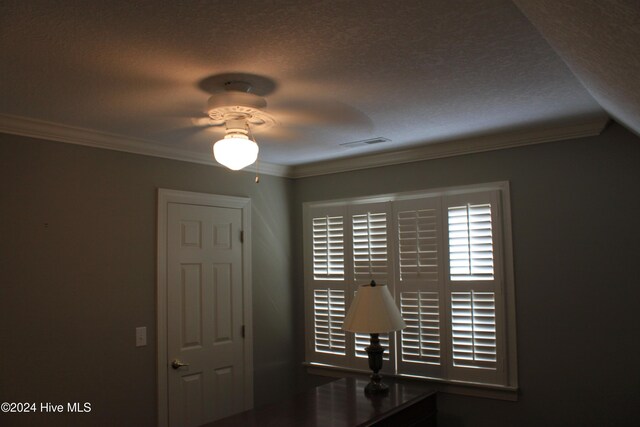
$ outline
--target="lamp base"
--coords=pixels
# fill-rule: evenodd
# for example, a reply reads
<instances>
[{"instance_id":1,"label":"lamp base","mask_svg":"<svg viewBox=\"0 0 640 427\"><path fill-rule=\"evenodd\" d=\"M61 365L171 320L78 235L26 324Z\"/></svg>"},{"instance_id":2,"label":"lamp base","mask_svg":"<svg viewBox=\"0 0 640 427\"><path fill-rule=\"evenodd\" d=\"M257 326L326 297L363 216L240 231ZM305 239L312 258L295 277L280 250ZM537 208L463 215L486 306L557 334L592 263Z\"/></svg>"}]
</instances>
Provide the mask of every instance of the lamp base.
<instances>
[{"instance_id":1,"label":"lamp base","mask_svg":"<svg viewBox=\"0 0 640 427\"><path fill-rule=\"evenodd\" d=\"M381 382L381 375L378 373L382 366L384 349L379 342L379 334L375 333L371 333L370 345L364 349L368 352L369 367L373 372L370 377L371 379L370 383L365 388L365 394L370 396L373 395L380 395L388 393L388 386Z\"/></svg>"},{"instance_id":2,"label":"lamp base","mask_svg":"<svg viewBox=\"0 0 640 427\"><path fill-rule=\"evenodd\" d=\"M389 393L389 389L387 385L381 382L381 376L378 374L371 375L371 380L365 387L365 395L369 396L380 395L385 395Z\"/></svg>"}]
</instances>

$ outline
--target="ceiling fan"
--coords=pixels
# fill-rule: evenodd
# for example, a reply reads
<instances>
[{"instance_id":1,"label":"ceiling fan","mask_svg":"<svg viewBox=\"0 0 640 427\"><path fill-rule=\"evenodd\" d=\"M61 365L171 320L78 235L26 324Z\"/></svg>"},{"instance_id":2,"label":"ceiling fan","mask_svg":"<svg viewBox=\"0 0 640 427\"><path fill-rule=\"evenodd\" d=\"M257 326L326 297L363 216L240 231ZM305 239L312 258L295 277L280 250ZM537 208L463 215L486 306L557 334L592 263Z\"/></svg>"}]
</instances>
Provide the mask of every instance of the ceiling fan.
<instances>
[{"instance_id":1,"label":"ceiling fan","mask_svg":"<svg viewBox=\"0 0 640 427\"><path fill-rule=\"evenodd\" d=\"M191 135L198 131L208 129L224 131L224 137L213 144L213 152L217 162L233 170L240 170L254 163L260 150L254 136L255 133L264 135L269 143L294 141L325 130L348 129L358 128L363 132L370 132L372 125L370 118L353 107L342 103L323 94L318 97L318 91L310 91L300 96L279 92L271 101L268 109L265 97L275 92L277 85L274 81L266 77L247 73L224 73L206 77L198 83L199 89L210 94L204 112L197 115L189 114L191 126L174 130L182 135Z\"/></svg>"},{"instance_id":2,"label":"ceiling fan","mask_svg":"<svg viewBox=\"0 0 640 427\"><path fill-rule=\"evenodd\" d=\"M274 126L278 123L272 116L263 110L267 105L266 100L262 97L253 93L251 84L241 81L231 81L224 83L224 92L214 93L207 101L207 117L194 120L195 124L210 126L225 126L225 137L213 144L213 151L216 161L232 170L240 170L254 163L257 159L259 148L252 134L252 128L266 129Z\"/></svg>"}]
</instances>

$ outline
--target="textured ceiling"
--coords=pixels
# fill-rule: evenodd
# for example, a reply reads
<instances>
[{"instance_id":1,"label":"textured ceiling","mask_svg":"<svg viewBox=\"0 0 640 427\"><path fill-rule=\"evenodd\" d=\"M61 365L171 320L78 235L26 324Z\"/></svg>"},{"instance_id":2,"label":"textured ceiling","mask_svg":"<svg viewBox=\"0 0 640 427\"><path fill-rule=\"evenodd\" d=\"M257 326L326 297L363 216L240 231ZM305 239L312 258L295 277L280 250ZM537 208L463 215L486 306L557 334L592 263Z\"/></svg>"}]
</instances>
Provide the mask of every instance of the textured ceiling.
<instances>
[{"instance_id":1,"label":"textured ceiling","mask_svg":"<svg viewBox=\"0 0 640 427\"><path fill-rule=\"evenodd\" d=\"M0 114L21 117L116 134L194 153L209 153L211 142L223 134L219 129L194 127L192 117L202 117L211 88L204 84L227 72L254 75L254 83L267 94L268 109L281 125L257 135L263 161L283 165L296 165L507 132L541 126L557 126L607 115L575 75L539 32L510 0L333 1L329 2L287 1L100 1L4 0L0 5ZM391 142L348 149L338 144L377 137L390 138Z\"/></svg>"},{"instance_id":2,"label":"textured ceiling","mask_svg":"<svg viewBox=\"0 0 640 427\"><path fill-rule=\"evenodd\" d=\"M592 95L609 114L640 136L640 1L636 0L515 0L515 2L540 31Z\"/></svg>"}]
</instances>

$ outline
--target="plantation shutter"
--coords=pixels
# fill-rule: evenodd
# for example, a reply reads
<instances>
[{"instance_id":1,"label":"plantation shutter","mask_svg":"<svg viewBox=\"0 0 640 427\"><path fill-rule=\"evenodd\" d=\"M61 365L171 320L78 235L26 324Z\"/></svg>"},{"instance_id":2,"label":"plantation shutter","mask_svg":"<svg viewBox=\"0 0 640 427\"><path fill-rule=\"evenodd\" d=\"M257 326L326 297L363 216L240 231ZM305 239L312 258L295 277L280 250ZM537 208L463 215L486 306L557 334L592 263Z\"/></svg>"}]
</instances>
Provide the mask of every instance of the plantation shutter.
<instances>
[{"instance_id":1,"label":"plantation shutter","mask_svg":"<svg viewBox=\"0 0 640 427\"><path fill-rule=\"evenodd\" d=\"M315 280L344 280L344 216L326 216L316 217L312 219L313 229L313 273Z\"/></svg>"},{"instance_id":2,"label":"plantation shutter","mask_svg":"<svg viewBox=\"0 0 640 427\"><path fill-rule=\"evenodd\" d=\"M439 277L439 261L438 246L440 242L438 238L440 217L438 198L419 201L405 201L396 203L399 256L399 266L400 280L407 282L415 280L430 282L437 282Z\"/></svg>"},{"instance_id":3,"label":"plantation shutter","mask_svg":"<svg viewBox=\"0 0 640 427\"><path fill-rule=\"evenodd\" d=\"M354 280L361 284L365 284L375 279L383 284L388 284L389 272L388 227L388 212L376 210L386 209L386 205L380 206L374 205L366 207L357 207L354 214L352 210L352 234L353 262Z\"/></svg>"},{"instance_id":4,"label":"plantation shutter","mask_svg":"<svg viewBox=\"0 0 640 427\"><path fill-rule=\"evenodd\" d=\"M497 360L496 355L496 325L495 292L479 292L474 290L465 292L451 292L453 357L454 366L461 367L495 369Z\"/></svg>"},{"instance_id":5,"label":"plantation shutter","mask_svg":"<svg viewBox=\"0 0 640 427\"><path fill-rule=\"evenodd\" d=\"M462 206L453 206L448 208L449 243L450 263L450 277L452 281L487 280L494 280L492 227L491 205L486 203L478 204L467 203Z\"/></svg>"},{"instance_id":6,"label":"plantation shutter","mask_svg":"<svg viewBox=\"0 0 640 427\"><path fill-rule=\"evenodd\" d=\"M445 211L447 216L446 239L448 250L448 263L446 279L446 295L449 313L451 350L451 367L449 375L452 379L473 380L497 384L503 381L504 371L504 357L503 353L504 341L503 305L496 303L502 300L502 284L503 280L499 264L501 247L501 227L499 217L500 207L499 193L496 191L475 193L445 197Z\"/></svg>"},{"instance_id":7,"label":"plantation shutter","mask_svg":"<svg viewBox=\"0 0 640 427\"><path fill-rule=\"evenodd\" d=\"M396 300L407 327L398 334L398 371L407 374L438 377L443 376L443 353L446 349L446 345L443 341L443 324L441 320L443 313L443 288L441 283L443 274L442 232L440 198L433 197L413 200L402 200L394 203L394 218L396 222L397 248L397 263L399 267L397 274Z\"/></svg>"},{"instance_id":8,"label":"plantation shutter","mask_svg":"<svg viewBox=\"0 0 640 427\"><path fill-rule=\"evenodd\" d=\"M329 289L315 289L313 301L314 303L314 321L315 351L340 355L346 355L346 344L345 333L342 329L342 325L346 313L345 308L345 290Z\"/></svg>"},{"instance_id":9,"label":"plantation shutter","mask_svg":"<svg viewBox=\"0 0 640 427\"><path fill-rule=\"evenodd\" d=\"M354 294L359 285L367 284L374 280L379 284L384 284L389 286L391 292L393 292L391 258L390 232L389 227L391 218L390 203L386 202L350 206L350 213L352 224L352 239ZM362 359L354 361L356 367L366 369L368 356L364 348L370 344L370 334L354 333L354 354L357 359ZM381 333L379 337L380 343L386 350L383 356L385 361L391 360L394 349L388 333ZM392 363L384 363L382 372L393 372Z\"/></svg>"},{"instance_id":10,"label":"plantation shutter","mask_svg":"<svg viewBox=\"0 0 640 427\"><path fill-rule=\"evenodd\" d=\"M370 334L355 334L342 330L342 324L358 286L374 281L388 286L407 326L404 330L380 335L381 345L387 349L384 355L383 373L433 378L453 382L508 386L517 385L513 307L513 274L511 267L505 268L505 259L511 264L509 224L503 224L503 213L509 219L508 203L502 207L502 196L508 201L508 188L496 185L486 185L409 194L308 204L304 204L305 310L306 360L312 363L369 371L366 348L370 343Z\"/></svg>"},{"instance_id":11,"label":"plantation shutter","mask_svg":"<svg viewBox=\"0 0 640 427\"><path fill-rule=\"evenodd\" d=\"M309 302L307 306L311 308L307 316L306 326L308 331L314 331L307 338L307 353L312 360L333 364L341 364L347 353L348 346L346 333L341 329L345 317L348 297L348 290L346 284L345 236L347 231L346 217L346 209L337 207L318 208L309 209L308 231L310 248L305 248L310 255L310 280L307 287L306 297Z\"/></svg>"}]
</instances>

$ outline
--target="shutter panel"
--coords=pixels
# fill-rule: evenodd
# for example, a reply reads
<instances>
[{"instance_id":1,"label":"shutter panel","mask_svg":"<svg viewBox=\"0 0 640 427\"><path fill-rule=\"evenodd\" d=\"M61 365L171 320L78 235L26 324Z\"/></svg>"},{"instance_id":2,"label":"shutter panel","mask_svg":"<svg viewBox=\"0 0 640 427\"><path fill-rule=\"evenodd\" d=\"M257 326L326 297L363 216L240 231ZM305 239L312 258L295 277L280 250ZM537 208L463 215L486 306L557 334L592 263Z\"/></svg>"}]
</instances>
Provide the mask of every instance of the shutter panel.
<instances>
[{"instance_id":1,"label":"shutter panel","mask_svg":"<svg viewBox=\"0 0 640 427\"><path fill-rule=\"evenodd\" d=\"M443 276L442 253L440 246L442 241L441 210L440 198L434 197L411 200L396 201L394 208L394 216L397 224L398 250L397 260L399 267L396 297L399 301L400 311L408 327L398 333L398 371L407 374L434 377L442 377L442 365L444 345L442 341L444 325L440 317L444 314L443 297L443 285L440 280Z\"/></svg>"},{"instance_id":2,"label":"shutter panel","mask_svg":"<svg viewBox=\"0 0 640 427\"><path fill-rule=\"evenodd\" d=\"M344 280L344 229L342 216L325 216L321 217L313 218L312 222L313 232L313 274L315 280Z\"/></svg>"},{"instance_id":3,"label":"shutter panel","mask_svg":"<svg viewBox=\"0 0 640 427\"><path fill-rule=\"evenodd\" d=\"M351 211L352 225L353 275L356 286L375 280L377 283L390 285L390 261L388 245L388 210L390 204L382 202L358 206L354 206ZM368 358L365 348L370 344L370 334L354 333L354 353L357 358L364 359ZM392 348L388 333L379 334L380 345L386 349L383 358L386 362L390 360ZM382 366L384 371L391 371L388 363Z\"/></svg>"},{"instance_id":4,"label":"shutter panel","mask_svg":"<svg viewBox=\"0 0 640 427\"><path fill-rule=\"evenodd\" d=\"M358 282L360 280L365 281L385 279L388 277L387 223L387 214L384 212L372 213L367 211L366 213L353 215L352 219L354 279Z\"/></svg>"},{"instance_id":5,"label":"shutter panel","mask_svg":"<svg viewBox=\"0 0 640 427\"><path fill-rule=\"evenodd\" d=\"M451 292L451 299L452 349L454 367L463 367L496 369L497 355L496 340L496 317L495 294L491 292L471 292Z\"/></svg>"},{"instance_id":6,"label":"shutter panel","mask_svg":"<svg viewBox=\"0 0 640 427\"><path fill-rule=\"evenodd\" d=\"M441 356L440 335L440 325L439 294L435 292L402 292L400 298L401 314L407 325L405 329L401 331L401 358L402 362L425 363L439 365Z\"/></svg>"},{"instance_id":7,"label":"shutter panel","mask_svg":"<svg viewBox=\"0 0 640 427\"><path fill-rule=\"evenodd\" d=\"M417 210L405 211L397 213L398 227L398 236L400 280L419 279L434 281L438 281L438 253L437 248L436 209L421 209Z\"/></svg>"},{"instance_id":8,"label":"shutter panel","mask_svg":"<svg viewBox=\"0 0 640 427\"><path fill-rule=\"evenodd\" d=\"M448 207L450 277L451 281L470 280L494 280L491 204L474 205L468 204L464 206Z\"/></svg>"},{"instance_id":9,"label":"shutter panel","mask_svg":"<svg viewBox=\"0 0 640 427\"><path fill-rule=\"evenodd\" d=\"M504 382L504 339L503 308L497 302L502 300L502 274L498 255L501 250L501 239L502 233L497 215L499 211L499 194L492 191L446 196L447 234L447 241L449 248L449 262L447 280L448 320L450 324L451 360L449 377L458 380L497 384Z\"/></svg>"},{"instance_id":10,"label":"shutter panel","mask_svg":"<svg viewBox=\"0 0 640 427\"><path fill-rule=\"evenodd\" d=\"M306 322L307 338L307 356L310 361L335 365L343 365L347 354L352 346L347 341L347 333L341 329L346 312L348 293L346 283L346 263L345 238L348 226L345 222L347 211L344 207L326 207L314 206L305 208L305 262L308 262L305 274L305 293L307 308Z\"/></svg>"},{"instance_id":11,"label":"shutter panel","mask_svg":"<svg viewBox=\"0 0 640 427\"><path fill-rule=\"evenodd\" d=\"M317 352L337 354L342 355L346 355L346 342L345 333L342 329L342 325L345 317L345 294L344 290L329 289L316 289L314 292L313 304L314 322L314 333L315 349Z\"/></svg>"}]
</instances>

